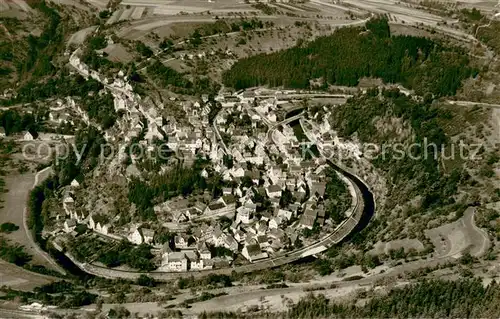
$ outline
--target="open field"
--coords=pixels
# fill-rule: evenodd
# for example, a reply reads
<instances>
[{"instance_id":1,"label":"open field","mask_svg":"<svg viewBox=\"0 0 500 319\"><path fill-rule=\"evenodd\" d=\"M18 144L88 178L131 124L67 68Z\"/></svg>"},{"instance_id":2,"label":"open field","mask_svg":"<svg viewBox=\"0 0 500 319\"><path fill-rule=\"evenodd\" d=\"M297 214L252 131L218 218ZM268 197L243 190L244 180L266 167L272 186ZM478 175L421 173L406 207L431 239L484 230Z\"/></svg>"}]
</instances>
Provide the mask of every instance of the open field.
<instances>
[{"instance_id":1,"label":"open field","mask_svg":"<svg viewBox=\"0 0 500 319\"><path fill-rule=\"evenodd\" d=\"M68 41L68 45L74 44L75 45L81 45L84 41L85 39L88 35L96 30L97 26L93 26L83 29L80 30L73 34Z\"/></svg>"},{"instance_id":2,"label":"open field","mask_svg":"<svg viewBox=\"0 0 500 319\"><path fill-rule=\"evenodd\" d=\"M24 246L27 253L33 255L33 262L43 264L43 260L37 257L35 252L26 235L24 227L23 216L23 212L27 202L29 191L33 185L34 181L34 174L30 173L20 175L18 174L5 176L6 186L9 192L0 196L4 200L3 207L0 211L0 223L11 222L20 227L18 230L4 236L9 239Z\"/></svg>"},{"instance_id":3,"label":"open field","mask_svg":"<svg viewBox=\"0 0 500 319\"><path fill-rule=\"evenodd\" d=\"M395 240L387 242L378 242L374 245L374 249L369 252L375 255L388 254L392 250L397 250L403 248L407 252L410 250L420 251L424 251L424 245L417 239L403 239L399 240Z\"/></svg>"},{"instance_id":4,"label":"open field","mask_svg":"<svg viewBox=\"0 0 500 319\"><path fill-rule=\"evenodd\" d=\"M12 264L6 262L0 259L0 286L6 285L7 286L17 290L30 291L34 288L54 281L54 278L40 274L31 272Z\"/></svg>"},{"instance_id":5,"label":"open field","mask_svg":"<svg viewBox=\"0 0 500 319\"><path fill-rule=\"evenodd\" d=\"M487 250L490 244L490 243L487 233L476 226L474 220L474 214L475 210L473 207L469 207L465 212L463 217L456 221L436 228L430 229L425 231L426 236L428 236L435 247L435 250L438 257L459 257L466 251L475 256L482 256Z\"/></svg>"},{"instance_id":6,"label":"open field","mask_svg":"<svg viewBox=\"0 0 500 319\"><path fill-rule=\"evenodd\" d=\"M19 226L19 230L13 232L5 235L5 237L25 247L25 251L32 256L32 264L42 265L46 267L57 271L61 271L60 267L53 261L35 244L30 230L27 227L27 217L26 206L30 190L40 181L44 179L50 174L50 170L48 169L36 174L32 173L18 174L14 174L4 177L6 185L7 193L1 195L4 207L0 209L0 223L11 222Z\"/></svg>"},{"instance_id":7,"label":"open field","mask_svg":"<svg viewBox=\"0 0 500 319\"><path fill-rule=\"evenodd\" d=\"M107 46L103 51L107 53L109 55L108 59L112 61L119 62L127 63L131 61L133 59L133 55L129 53L125 47L121 44L117 43L119 44L112 44Z\"/></svg>"},{"instance_id":8,"label":"open field","mask_svg":"<svg viewBox=\"0 0 500 319\"><path fill-rule=\"evenodd\" d=\"M269 290L265 289L244 293L227 295L203 302L193 304L187 312L194 313L200 313L207 309L214 311L244 311L252 307L259 306L272 312L282 311L286 311L290 302L296 303L302 298L311 293L299 286L281 290L277 289ZM363 289L361 286L355 285L345 287L322 290L315 292L324 295L328 298L337 300L348 297L354 293L359 289Z\"/></svg>"},{"instance_id":9,"label":"open field","mask_svg":"<svg viewBox=\"0 0 500 319\"><path fill-rule=\"evenodd\" d=\"M106 7L109 1L110 0L84 0L84 1L97 8L101 10L104 10Z\"/></svg>"}]
</instances>

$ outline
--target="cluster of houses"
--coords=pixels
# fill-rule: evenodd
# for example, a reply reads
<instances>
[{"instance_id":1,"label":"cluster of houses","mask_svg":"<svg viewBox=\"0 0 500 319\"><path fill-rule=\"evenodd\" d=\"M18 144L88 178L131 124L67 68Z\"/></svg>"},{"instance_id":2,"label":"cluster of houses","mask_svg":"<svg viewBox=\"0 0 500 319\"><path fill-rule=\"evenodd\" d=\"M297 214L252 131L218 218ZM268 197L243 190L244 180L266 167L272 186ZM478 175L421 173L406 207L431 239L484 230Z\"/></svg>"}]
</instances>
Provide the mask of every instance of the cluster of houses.
<instances>
[{"instance_id":1,"label":"cluster of houses","mask_svg":"<svg viewBox=\"0 0 500 319\"><path fill-rule=\"evenodd\" d=\"M63 207L66 214L64 225L65 232L74 234L80 224L102 235L118 239L125 238L136 245L147 243L160 250L161 258L159 270L170 271L183 271L209 269L231 261L233 256L241 255L251 263L281 254L291 250L302 240L304 228L311 230L316 226L332 222L325 219L325 209L328 200L325 196L327 179L325 163L316 158L305 159L301 145L292 127L285 124L279 125L278 110L283 103L290 103L271 96L262 98L258 91L247 91L235 94L221 93L212 101L204 94L199 101L181 101L171 98L186 115L185 120L162 115L162 105L147 105L131 91L125 75L121 71L109 86L120 89L113 91L115 110L124 114L114 127L104 133L108 142L121 138L127 142L137 141L153 149L157 140L164 141L169 150L186 159L202 154L212 161L211 170L202 170L201 175L206 178L213 174L220 174L225 184L221 195L215 198L198 194L185 198L174 198L155 206L154 210L160 222L168 222L180 226L184 224L190 225L190 234L179 232L171 243L159 246L154 242L155 234L152 229L134 226L127 229L113 230L114 219L94 213L84 214L75 210L73 193L80 186L76 179L66 190L63 197ZM85 69L76 57L72 57L72 64L85 74L103 81L99 76ZM210 124L209 118L216 102L222 109ZM229 252L223 256L214 256L213 251Z\"/></svg>"}]
</instances>

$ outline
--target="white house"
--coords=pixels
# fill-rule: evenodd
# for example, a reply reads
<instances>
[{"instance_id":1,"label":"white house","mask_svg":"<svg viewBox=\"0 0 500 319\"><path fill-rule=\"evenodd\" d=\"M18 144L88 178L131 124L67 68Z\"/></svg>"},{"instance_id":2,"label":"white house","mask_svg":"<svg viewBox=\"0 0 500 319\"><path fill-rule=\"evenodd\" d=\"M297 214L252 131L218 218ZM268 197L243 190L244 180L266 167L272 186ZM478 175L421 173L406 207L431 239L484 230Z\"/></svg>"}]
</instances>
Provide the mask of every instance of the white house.
<instances>
[{"instance_id":1,"label":"white house","mask_svg":"<svg viewBox=\"0 0 500 319\"><path fill-rule=\"evenodd\" d=\"M204 242L198 246L198 252L200 256L200 258L206 260L210 260L212 257L211 251L208 248Z\"/></svg>"},{"instance_id":2,"label":"white house","mask_svg":"<svg viewBox=\"0 0 500 319\"><path fill-rule=\"evenodd\" d=\"M64 223L64 229L66 233L70 233L71 232L76 228L77 224L76 220L74 219L67 219Z\"/></svg>"},{"instance_id":3,"label":"white house","mask_svg":"<svg viewBox=\"0 0 500 319\"><path fill-rule=\"evenodd\" d=\"M226 248L234 252L238 251L238 243L233 236L229 235L230 234L225 234L223 245Z\"/></svg>"},{"instance_id":4,"label":"white house","mask_svg":"<svg viewBox=\"0 0 500 319\"><path fill-rule=\"evenodd\" d=\"M269 229L278 229L282 222L282 219L279 217L273 217L269 222Z\"/></svg>"},{"instance_id":5,"label":"white house","mask_svg":"<svg viewBox=\"0 0 500 319\"><path fill-rule=\"evenodd\" d=\"M204 260L200 258L198 254L194 251L187 251L189 252L185 252L185 255L188 260L189 268L191 270L200 270L204 269Z\"/></svg>"},{"instance_id":6,"label":"white house","mask_svg":"<svg viewBox=\"0 0 500 319\"><path fill-rule=\"evenodd\" d=\"M147 244L151 244L153 242L154 238L154 230L149 229L145 228L141 228L141 232L143 240L143 242Z\"/></svg>"},{"instance_id":7,"label":"white house","mask_svg":"<svg viewBox=\"0 0 500 319\"><path fill-rule=\"evenodd\" d=\"M250 221L251 210L248 208L244 206L240 206L237 210L236 221L244 224L248 224Z\"/></svg>"},{"instance_id":8,"label":"white house","mask_svg":"<svg viewBox=\"0 0 500 319\"><path fill-rule=\"evenodd\" d=\"M252 245L247 245L243 248L242 253L242 254L245 258L251 262L254 262L258 260L264 259L268 257L267 253L263 252L258 244L250 244Z\"/></svg>"},{"instance_id":9,"label":"white house","mask_svg":"<svg viewBox=\"0 0 500 319\"><path fill-rule=\"evenodd\" d=\"M161 266L162 270L181 272L186 272L188 269L188 260L186 257L184 252L167 252L163 254L162 259L162 264Z\"/></svg>"},{"instance_id":10,"label":"white house","mask_svg":"<svg viewBox=\"0 0 500 319\"><path fill-rule=\"evenodd\" d=\"M70 184L71 187L73 188L77 188L81 185L80 184L76 179L73 179Z\"/></svg>"},{"instance_id":11,"label":"white house","mask_svg":"<svg viewBox=\"0 0 500 319\"><path fill-rule=\"evenodd\" d=\"M271 198L277 198L281 197L282 193L282 190L280 186L278 185L271 185L266 189L267 195Z\"/></svg>"},{"instance_id":12,"label":"white house","mask_svg":"<svg viewBox=\"0 0 500 319\"><path fill-rule=\"evenodd\" d=\"M140 232L138 228L134 228L134 229L128 237L127 237L129 241L137 245L139 245L143 243L143 239Z\"/></svg>"},{"instance_id":13,"label":"white house","mask_svg":"<svg viewBox=\"0 0 500 319\"><path fill-rule=\"evenodd\" d=\"M70 196L68 195L64 197L63 202L63 207L67 215L71 214L74 208L74 199Z\"/></svg>"},{"instance_id":14,"label":"white house","mask_svg":"<svg viewBox=\"0 0 500 319\"><path fill-rule=\"evenodd\" d=\"M34 138L32 134L28 131L23 131L21 134L23 140L26 141L30 141L34 140Z\"/></svg>"},{"instance_id":15,"label":"white house","mask_svg":"<svg viewBox=\"0 0 500 319\"><path fill-rule=\"evenodd\" d=\"M278 212L277 216L283 219L290 220L294 213L288 210L279 209Z\"/></svg>"}]
</instances>

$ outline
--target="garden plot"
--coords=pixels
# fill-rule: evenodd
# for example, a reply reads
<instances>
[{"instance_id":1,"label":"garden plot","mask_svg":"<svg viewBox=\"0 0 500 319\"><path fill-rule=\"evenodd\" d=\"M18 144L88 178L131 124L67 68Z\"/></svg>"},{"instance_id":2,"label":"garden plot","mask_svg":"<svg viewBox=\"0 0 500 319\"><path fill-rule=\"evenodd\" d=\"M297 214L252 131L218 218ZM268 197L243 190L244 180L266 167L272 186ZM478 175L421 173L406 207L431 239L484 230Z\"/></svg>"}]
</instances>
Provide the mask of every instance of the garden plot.
<instances>
[{"instance_id":1,"label":"garden plot","mask_svg":"<svg viewBox=\"0 0 500 319\"><path fill-rule=\"evenodd\" d=\"M129 19L131 15L134 10L133 6L124 10L123 11L119 18L119 22L120 21L128 20Z\"/></svg>"},{"instance_id":2,"label":"garden plot","mask_svg":"<svg viewBox=\"0 0 500 319\"><path fill-rule=\"evenodd\" d=\"M129 53L123 45L119 44L111 44L106 47L103 51L107 53L108 57L111 61L127 63L131 61L133 59L133 55Z\"/></svg>"},{"instance_id":3,"label":"garden plot","mask_svg":"<svg viewBox=\"0 0 500 319\"><path fill-rule=\"evenodd\" d=\"M132 14L131 14L130 18L134 20L140 19L145 11L146 8L144 7L135 7Z\"/></svg>"}]
</instances>

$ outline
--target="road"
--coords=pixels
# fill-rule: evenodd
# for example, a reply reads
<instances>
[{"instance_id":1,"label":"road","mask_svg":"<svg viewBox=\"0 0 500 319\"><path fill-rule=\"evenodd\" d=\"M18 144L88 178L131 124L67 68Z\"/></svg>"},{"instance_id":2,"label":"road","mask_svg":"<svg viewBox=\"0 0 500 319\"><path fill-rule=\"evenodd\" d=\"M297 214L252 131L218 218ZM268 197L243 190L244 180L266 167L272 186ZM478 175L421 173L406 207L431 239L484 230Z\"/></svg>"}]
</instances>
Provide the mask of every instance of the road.
<instances>
[{"instance_id":1,"label":"road","mask_svg":"<svg viewBox=\"0 0 500 319\"><path fill-rule=\"evenodd\" d=\"M446 102L453 105L462 106L476 106L488 108L500 109L500 104L493 104L480 102L468 101L459 101L447 100Z\"/></svg>"}]
</instances>

